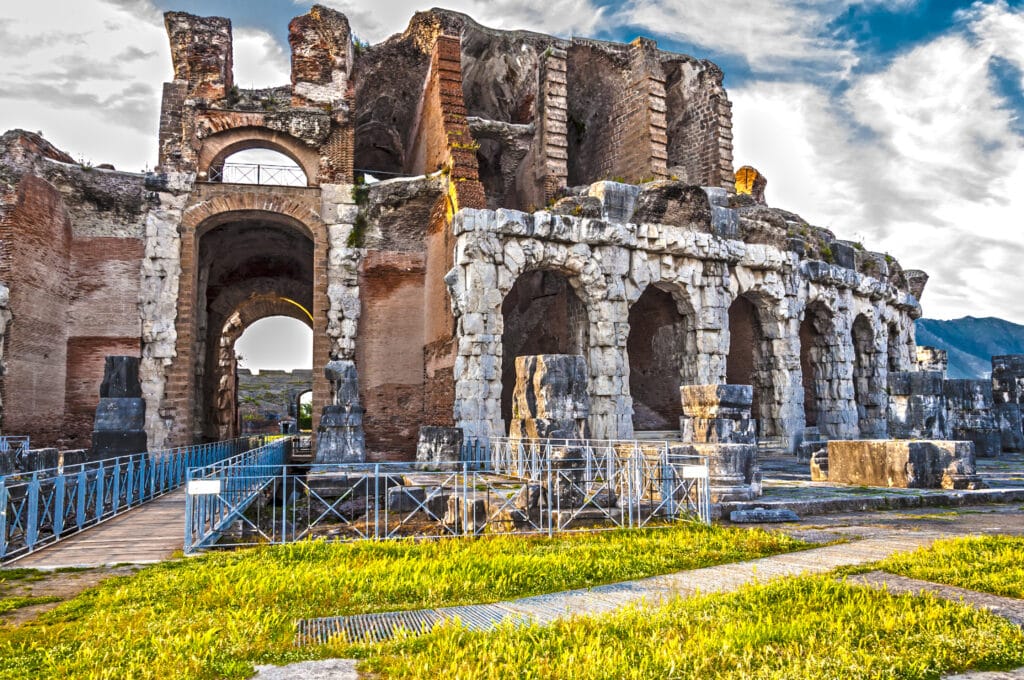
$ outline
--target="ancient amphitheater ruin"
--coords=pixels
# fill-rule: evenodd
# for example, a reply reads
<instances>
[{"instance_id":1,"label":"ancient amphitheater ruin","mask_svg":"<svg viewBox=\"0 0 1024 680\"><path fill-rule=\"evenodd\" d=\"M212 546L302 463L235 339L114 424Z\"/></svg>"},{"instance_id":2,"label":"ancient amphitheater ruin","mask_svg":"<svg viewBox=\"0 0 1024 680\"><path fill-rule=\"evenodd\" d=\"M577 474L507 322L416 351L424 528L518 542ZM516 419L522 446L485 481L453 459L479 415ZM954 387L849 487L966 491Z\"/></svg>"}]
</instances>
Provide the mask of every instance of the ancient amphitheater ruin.
<instances>
[{"instance_id":1,"label":"ancient amphitheater ruin","mask_svg":"<svg viewBox=\"0 0 1024 680\"><path fill-rule=\"evenodd\" d=\"M1024 448L1019 402L1024 396L1024 360L999 358L993 382L945 381L940 353L915 347L914 330L927 275L902 268L897 260L764 203L764 179L752 168L734 169L730 103L719 68L709 61L664 51L646 38L623 44L485 28L462 14L437 9L415 14L406 31L374 46L355 43L345 15L317 5L290 23L291 83L249 91L233 82L231 22L174 12L165 15L175 73L163 88L158 167L145 175L82 165L35 134L14 130L0 138L0 324L2 432L29 435L34 446L83 448L92 440L106 356L138 356L146 442L150 449L232 438L239 430L234 342L249 324L272 315L292 316L313 328L313 423L320 426L321 448L365 443L366 460L413 460L422 427L460 428L468 441L508 434L622 440L650 437L705 443L768 446L806 455L822 440L930 439L974 441L979 456ZM299 185L275 181L276 168L242 182L228 175L232 154L258 147L289 157ZM520 371L543 371L568 384L561 406L515 394L517 358L569 354L580 360L520 362Z\"/></svg>"}]
</instances>

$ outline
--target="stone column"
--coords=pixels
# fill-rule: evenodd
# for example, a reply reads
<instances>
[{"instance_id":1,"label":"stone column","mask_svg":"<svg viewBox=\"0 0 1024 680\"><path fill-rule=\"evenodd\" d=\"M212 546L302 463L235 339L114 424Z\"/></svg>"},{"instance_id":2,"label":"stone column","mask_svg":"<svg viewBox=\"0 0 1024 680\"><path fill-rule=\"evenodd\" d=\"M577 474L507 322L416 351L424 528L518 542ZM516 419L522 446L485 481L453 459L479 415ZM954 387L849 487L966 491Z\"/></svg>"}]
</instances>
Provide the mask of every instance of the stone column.
<instances>
[{"instance_id":1,"label":"stone column","mask_svg":"<svg viewBox=\"0 0 1024 680\"><path fill-rule=\"evenodd\" d=\"M712 502L751 500L761 494L761 473L757 462L756 421L751 418L753 387L749 385L684 385L680 389L683 412L681 423L682 439L688 443L669 447L672 455L699 455L708 458Z\"/></svg>"},{"instance_id":2,"label":"stone column","mask_svg":"<svg viewBox=\"0 0 1024 680\"><path fill-rule=\"evenodd\" d=\"M105 361L104 376L100 389L100 399L97 407L92 436L92 458L95 460L147 452L147 437L145 429L146 404L143 399L139 375L140 358L128 356L106 356Z\"/></svg>"},{"instance_id":3,"label":"stone column","mask_svg":"<svg viewBox=\"0 0 1024 680\"><path fill-rule=\"evenodd\" d=\"M354 362L347 360L330 361L325 368L325 375L331 383L334 394L333 403L324 407L318 431L317 450L313 464L340 464L366 462L365 439L363 429L363 408L360 404L357 373Z\"/></svg>"},{"instance_id":4,"label":"stone column","mask_svg":"<svg viewBox=\"0 0 1024 680\"><path fill-rule=\"evenodd\" d=\"M535 355L516 357L516 383L513 394L513 418L510 430L510 438L586 439L590 436L587 421L590 414L590 404L587 381L587 367L584 358L578 355Z\"/></svg>"}]
</instances>

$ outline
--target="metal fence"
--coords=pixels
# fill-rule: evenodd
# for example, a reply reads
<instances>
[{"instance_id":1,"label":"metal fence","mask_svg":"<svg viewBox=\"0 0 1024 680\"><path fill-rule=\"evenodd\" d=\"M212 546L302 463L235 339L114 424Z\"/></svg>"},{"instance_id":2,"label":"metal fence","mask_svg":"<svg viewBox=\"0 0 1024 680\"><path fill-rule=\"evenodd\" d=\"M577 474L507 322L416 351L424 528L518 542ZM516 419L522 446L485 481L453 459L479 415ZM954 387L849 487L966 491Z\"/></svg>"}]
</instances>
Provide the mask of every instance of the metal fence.
<instances>
[{"instance_id":1,"label":"metal fence","mask_svg":"<svg viewBox=\"0 0 1024 680\"><path fill-rule=\"evenodd\" d=\"M24 460L27 455L30 448L30 438L27 436L0 436L0 456L8 460L13 468L15 462Z\"/></svg>"},{"instance_id":2,"label":"metal fence","mask_svg":"<svg viewBox=\"0 0 1024 680\"><path fill-rule=\"evenodd\" d=\"M263 443L262 437L247 437L227 441L137 454L0 477L0 562L13 560L102 522L179 487L185 482L188 469L222 460Z\"/></svg>"},{"instance_id":3,"label":"metal fence","mask_svg":"<svg viewBox=\"0 0 1024 680\"><path fill-rule=\"evenodd\" d=\"M210 167L207 180L213 182L284 186L307 186L307 179L302 169L297 166L237 163L226 163L219 167Z\"/></svg>"},{"instance_id":4,"label":"metal fence","mask_svg":"<svg viewBox=\"0 0 1024 680\"><path fill-rule=\"evenodd\" d=\"M190 473L187 501L185 553L213 547L287 543L308 538L338 540L422 538L508 533L533 534L647 526L654 522L686 520L711 521L707 461L701 456L669 456L667 445L650 442L571 442L571 447L553 441L528 443L521 448L523 459L515 458L511 446L470 443L463 450L476 459L424 469L414 464L392 463L288 467L283 453L272 446Z\"/></svg>"}]
</instances>

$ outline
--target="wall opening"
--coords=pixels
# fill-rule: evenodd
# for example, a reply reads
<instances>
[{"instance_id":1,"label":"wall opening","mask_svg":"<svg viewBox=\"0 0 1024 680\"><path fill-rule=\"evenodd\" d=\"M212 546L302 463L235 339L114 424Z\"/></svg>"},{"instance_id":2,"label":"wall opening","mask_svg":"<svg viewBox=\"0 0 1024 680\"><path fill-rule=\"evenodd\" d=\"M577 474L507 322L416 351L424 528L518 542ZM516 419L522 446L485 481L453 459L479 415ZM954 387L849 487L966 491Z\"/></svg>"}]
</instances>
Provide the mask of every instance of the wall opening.
<instances>
[{"instance_id":1,"label":"wall opening","mask_svg":"<svg viewBox=\"0 0 1024 680\"><path fill-rule=\"evenodd\" d=\"M239 434L296 433L299 417L298 401L301 394L307 394L311 408L312 370L312 330L308 324L291 317L281 316L269 316L255 321L245 328L234 343L234 347L222 347L222 362L233 354L236 365L236 405Z\"/></svg>"},{"instance_id":2,"label":"wall opening","mask_svg":"<svg viewBox=\"0 0 1024 680\"><path fill-rule=\"evenodd\" d=\"M208 168L208 181L225 183L279 186L307 186L309 180L302 168L290 157L276 150L265 148L253 148L239 151L226 156Z\"/></svg>"},{"instance_id":3,"label":"wall opening","mask_svg":"<svg viewBox=\"0 0 1024 680\"><path fill-rule=\"evenodd\" d=\"M765 339L757 308L753 302L744 295L736 299L728 309L730 341L726 364L726 384L752 385L753 391L752 416L759 420L760 435L769 436L773 434L770 415L763 412L770 408L771 400L765 390L771 389L771 370L765 366Z\"/></svg>"},{"instance_id":4,"label":"wall opening","mask_svg":"<svg viewBox=\"0 0 1024 680\"><path fill-rule=\"evenodd\" d=\"M861 314L855 319L852 329L852 336L854 352L854 392L858 415L859 437L864 438L879 438L887 435L886 419L887 403L883 370L883 359L876 345L874 330L871 323L865 315Z\"/></svg>"},{"instance_id":5,"label":"wall opening","mask_svg":"<svg viewBox=\"0 0 1024 680\"><path fill-rule=\"evenodd\" d=\"M828 384L828 378L826 374L827 358L827 334L831 327L828 309L816 302L807 308L799 330L801 378L804 395L804 411L806 427L820 427L824 424L821 416L825 412Z\"/></svg>"},{"instance_id":6,"label":"wall opening","mask_svg":"<svg viewBox=\"0 0 1024 680\"><path fill-rule=\"evenodd\" d=\"M502 308L504 327L502 338L502 417L507 428L512 418L512 395L515 382L515 360L516 356L546 354L578 354L588 358L589 328L586 306L563 273L552 270L536 270L521 274L503 301Z\"/></svg>"},{"instance_id":7,"label":"wall opening","mask_svg":"<svg viewBox=\"0 0 1024 680\"><path fill-rule=\"evenodd\" d=\"M888 324L888 331L887 354L887 366L889 372L897 372L901 370L900 351L900 340L899 329L896 324Z\"/></svg>"},{"instance_id":8,"label":"wall opening","mask_svg":"<svg viewBox=\"0 0 1024 680\"><path fill-rule=\"evenodd\" d=\"M195 350L196 366L194 430L199 438L207 441L231 438L241 431L238 400L239 374L235 343L245 331L267 317L285 317L310 328L313 290L313 243L304 227L290 218L271 213L230 213L218 217L217 222L201 232L198 240ZM243 361L256 361L249 343L242 343ZM308 331L308 362L311 369L312 331ZM290 398L284 398L279 412L287 414ZM279 322L268 318L264 323L273 326ZM270 412L256 407L254 414ZM278 347L278 363L284 359Z\"/></svg>"},{"instance_id":9,"label":"wall opening","mask_svg":"<svg viewBox=\"0 0 1024 680\"><path fill-rule=\"evenodd\" d=\"M687 353L693 349L687 346L693 319L681 313L675 297L671 293L651 285L630 308L628 320L630 330L627 342L627 351L629 359L629 383L633 404L633 426L635 431L678 430L681 413L680 387L683 383Z\"/></svg>"}]
</instances>

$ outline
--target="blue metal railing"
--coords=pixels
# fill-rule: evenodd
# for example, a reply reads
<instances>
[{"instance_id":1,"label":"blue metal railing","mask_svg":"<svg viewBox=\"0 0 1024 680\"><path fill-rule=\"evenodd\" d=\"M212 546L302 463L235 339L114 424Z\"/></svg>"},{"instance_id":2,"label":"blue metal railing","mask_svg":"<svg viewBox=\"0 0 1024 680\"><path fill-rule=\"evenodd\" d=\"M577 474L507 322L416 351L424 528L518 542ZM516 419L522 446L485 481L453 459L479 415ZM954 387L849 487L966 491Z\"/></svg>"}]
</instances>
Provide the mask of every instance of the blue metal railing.
<instances>
[{"instance_id":1,"label":"blue metal railing","mask_svg":"<svg viewBox=\"0 0 1024 680\"><path fill-rule=\"evenodd\" d=\"M185 482L190 468L212 464L263 444L262 437L246 437L233 440L117 457L94 462L57 467L0 478L0 562L16 559L145 503L179 487Z\"/></svg>"},{"instance_id":2,"label":"blue metal railing","mask_svg":"<svg viewBox=\"0 0 1024 680\"><path fill-rule=\"evenodd\" d=\"M184 546L187 553L212 544L235 519L242 515L263 490L281 475L294 438L288 437L275 440L262 446L205 466L197 466L187 471L185 530Z\"/></svg>"}]
</instances>

